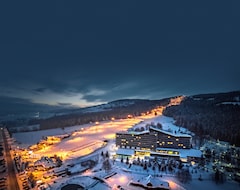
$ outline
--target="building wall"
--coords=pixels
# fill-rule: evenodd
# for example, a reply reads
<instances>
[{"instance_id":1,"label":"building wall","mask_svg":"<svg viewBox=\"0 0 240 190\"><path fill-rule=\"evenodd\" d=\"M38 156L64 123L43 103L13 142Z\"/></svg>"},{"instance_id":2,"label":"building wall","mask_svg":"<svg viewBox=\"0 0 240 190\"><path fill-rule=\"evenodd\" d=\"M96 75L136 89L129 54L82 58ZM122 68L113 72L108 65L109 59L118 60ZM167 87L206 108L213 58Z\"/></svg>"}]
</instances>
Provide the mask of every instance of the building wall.
<instances>
[{"instance_id":1,"label":"building wall","mask_svg":"<svg viewBox=\"0 0 240 190\"><path fill-rule=\"evenodd\" d=\"M187 149L191 148L191 137L186 137L182 136L178 137L173 135L166 134L157 130L150 129L150 131L145 133L138 133L140 134L134 133L125 133L127 132L121 133L116 133L116 146L120 148L138 149L145 150L150 150L155 151L157 147L158 148L174 148Z\"/></svg>"},{"instance_id":2,"label":"building wall","mask_svg":"<svg viewBox=\"0 0 240 190\"><path fill-rule=\"evenodd\" d=\"M162 132L156 131L152 129L150 129L150 132L156 134L157 134L157 148L174 148L187 149L191 148L191 137L177 137L173 135L166 134Z\"/></svg>"},{"instance_id":3,"label":"building wall","mask_svg":"<svg viewBox=\"0 0 240 190\"><path fill-rule=\"evenodd\" d=\"M157 145L156 143L157 139L157 137L155 134L149 133L139 134L121 133L117 133L116 136L116 146L120 148L140 149L145 150L143 149L150 150L155 150Z\"/></svg>"}]
</instances>

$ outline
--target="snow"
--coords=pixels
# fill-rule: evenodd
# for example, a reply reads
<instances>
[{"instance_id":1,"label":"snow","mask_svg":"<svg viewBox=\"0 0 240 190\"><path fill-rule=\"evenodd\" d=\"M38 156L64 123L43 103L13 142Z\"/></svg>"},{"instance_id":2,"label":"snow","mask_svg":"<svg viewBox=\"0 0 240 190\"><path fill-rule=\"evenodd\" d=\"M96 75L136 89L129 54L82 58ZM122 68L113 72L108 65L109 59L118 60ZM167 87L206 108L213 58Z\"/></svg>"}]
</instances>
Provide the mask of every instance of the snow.
<instances>
[{"instance_id":1,"label":"snow","mask_svg":"<svg viewBox=\"0 0 240 190\"><path fill-rule=\"evenodd\" d=\"M116 154L121 155L126 155L130 156L134 155L135 151L136 150L130 149L123 149L119 148L116 152Z\"/></svg>"},{"instance_id":2,"label":"snow","mask_svg":"<svg viewBox=\"0 0 240 190\"><path fill-rule=\"evenodd\" d=\"M159 181L159 179L155 180L157 179L151 176L153 175L150 175L148 176L144 179L143 179L142 183L146 185L150 182L150 184L151 182L153 186L160 186L158 185L163 184L163 182ZM168 183L164 182L164 187L165 186L168 186Z\"/></svg>"},{"instance_id":3,"label":"snow","mask_svg":"<svg viewBox=\"0 0 240 190\"><path fill-rule=\"evenodd\" d=\"M174 136L175 137L191 137L191 135L185 134L180 133L176 131L176 133L172 133L164 130L158 129L154 127L150 127L150 128L163 133Z\"/></svg>"},{"instance_id":4,"label":"snow","mask_svg":"<svg viewBox=\"0 0 240 190\"><path fill-rule=\"evenodd\" d=\"M94 190L95 189L106 189L104 190L110 189L107 185L100 182L100 181L89 176L76 176L78 177L73 177L69 179L65 180L63 179L59 181L58 182L51 185L51 189L58 190L62 190L60 189L68 184L77 184L83 187L84 187L84 189Z\"/></svg>"},{"instance_id":5,"label":"snow","mask_svg":"<svg viewBox=\"0 0 240 190\"><path fill-rule=\"evenodd\" d=\"M240 189L240 185L237 183L232 181L228 181L223 184L217 184L211 180L210 179L204 180L203 178L203 181L200 181L196 179L194 180L190 183L185 185L186 189L189 190L187 189L201 190L205 189L218 190L238 190Z\"/></svg>"},{"instance_id":6,"label":"snow","mask_svg":"<svg viewBox=\"0 0 240 190\"><path fill-rule=\"evenodd\" d=\"M200 158L202 156L202 152L200 150L196 149L177 149L163 148L159 148L156 150L170 150L179 152L179 155L181 158L194 157Z\"/></svg>"},{"instance_id":7,"label":"snow","mask_svg":"<svg viewBox=\"0 0 240 190\"><path fill-rule=\"evenodd\" d=\"M229 104L236 105L240 105L240 102L221 102L223 103L219 103L225 105ZM219 105L219 104L218 103L218 105Z\"/></svg>"},{"instance_id":8,"label":"snow","mask_svg":"<svg viewBox=\"0 0 240 190\"><path fill-rule=\"evenodd\" d=\"M202 100L202 98L193 98L193 100L197 101Z\"/></svg>"},{"instance_id":9,"label":"snow","mask_svg":"<svg viewBox=\"0 0 240 190\"><path fill-rule=\"evenodd\" d=\"M178 126L174 124L175 120L173 118L165 116L159 116L149 119L147 119L139 123L132 128L134 129L143 127L144 129L146 125L152 123L156 125L157 123L161 123L162 127L162 130L159 130L165 133L169 133L171 135L175 136L177 135L182 136L186 135L187 137L191 137L188 135L182 133L186 133L190 134L192 133L185 128ZM154 129L156 129L155 127Z\"/></svg>"},{"instance_id":10,"label":"snow","mask_svg":"<svg viewBox=\"0 0 240 190\"><path fill-rule=\"evenodd\" d=\"M234 96L235 101L240 102L240 96L236 96L235 98Z\"/></svg>"},{"instance_id":11,"label":"snow","mask_svg":"<svg viewBox=\"0 0 240 190\"><path fill-rule=\"evenodd\" d=\"M64 128L64 131L62 128L58 128L52 129L35 131L27 132L13 133L13 138L14 138L19 142L22 144L27 146L38 143L43 137L49 136L64 135L73 132L82 128L86 128L87 127L92 126L92 124L85 124L83 125L73 126Z\"/></svg>"},{"instance_id":12,"label":"snow","mask_svg":"<svg viewBox=\"0 0 240 190\"><path fill-rule=\"evenodd\" d=\"M107 111L112 110L112 108L122 107L126 107L135 103L134 101L130 100L127 100L123 101L118 101L110 102L106 104L102 104L97 106L90 107L82 109L82 111L80 112L85 113L94 112Z\"/></svg>"},{"instance_id":13,"label":"snow","mask_svg":"<svg viewBox=\"0 0 240 190\"><path fill-rule=\"evenodd\" d=\"M158 122L162 124L163 130L168 131L176 131L176 134L183 135L182 133L191 133L187 129L174 125L174 119L169 117L163 116L158 116L145 119L146 117L142 116L137 118L131 119L118 120L106 122L100 122L99 125L93 124L87 124L81 125L62 128L58 128L46 130L35 131L27 132L13 133L13 137L22 144L18 145L25 148L31 145L39 142L43 137L70 134L75 132L76 134L75 139L74 137L68 138L72 140L61 144L61 146L64 148L70 145L76 144L73 139L79 143L83 142L85 137L89 139L91 136L93 141L98 139L101 140L105 139L109 139L109 137L115 138L115 133L119 131L124 130L131 128L145 127L146 124L154 123L157 124ZM84 132L85 129L89 129L85 133ZM96 133L99 135L92 135ZM80 135L83 139L81 141ZM175 135L172 132L171 135ZM97 137L100 135L101 138ZM77 141L77 136L79 138ZM85 135L88 134L88 137ZM104 129L109 129L107 130Z\"/></svg>"},{"instance_id":14,"label":"snow","mask_svg":"<svg viewBox=\"0 0 240 190\"><path fill-rule=\"evenodd\" d=\"M208 98L207 101L211 101L215 100L215 98Z\"/></svg>"},{"instance_id":15,"label":"snow","mask_svg":"<svg viewBox=\"0 0 240 190\"><path fill-rule=\"evenodd\" d=\"M90 113L97 112L106 111L113 110L111 109L106 107L105 109L105 106L101 105L100 106L96 106L87 108L85 108L80 112L83 113Z\"/></svg>"},{"instance_id":16,"label":"snow","mask_svg":"<svg viewBox=\"0 0 240 190\"><path fill-rule=\"evenodd\" d=\"M77 164L74 166L69 168L68 171L72 173L70 174L79 173L87 169L87 167L84 167L79 164Z\"/></svg>"},{"instance_id":17,"label":"snow","mask_svg":"<svg viewBox=\"0 0 240 190\"><path fill-rule=\"evenodd\" d=\"M50 189L59 190L67 184L78 184L85 187L87 189L110 189L110 187L117 189L117 185L121 185L125 189L140 189L142 188L132 186L128 183L132 180L136 181L143 180L149 175L153 175L156 173L151 168L147 171L143 170L141 166L133 166L129 169L127 165L117 160L111 171L118 173L106 179L107 184L101 182L92 176L96 176L103 179L107 175L105 171L94 172L93 171L102 168L102 162L99 162L97 166L83 175L76 174L86 169L79 164L81 159L82 160L86 159L92 156L100 155L100 151L108 151L111 159L114 153L121 153L129 155L135 152L133 149L120 149L116 150L114 145L115 133L124 130L128 130L129 128L144 127L148 124L155 123L153 124L161 123L164 131L175 131L180 135L187 135L181 133L192 133L184 128L175 125L173 118L162 116L144 116L136 118L105 122L101 122L98 124L89 124L55 129L40 131L18 133L14 133L13 136L17 141L23 143L18 146L28 146L36 143L44 137L49 136L59 136L69 134L70 136L61 140L62 141L48 147L50 149L40 150L33 153L40 156L54 154L59 154L64 157L65 155L64 165L73 164L73 167L68 167L70 172L74 173L75 177L59 177L53 181L49 181ZM164 182L168 182L172 190L185 190L192 189L197 190L204 189L224 189L231 190L239 189L239 185L231 180L223 184L215 184L210 177L210 172L198 170L198 172L192 174L192 181L186 184L182 184L176 180L174 173L161 172L162 177L157 176L156 180ZM190 156L199 157L201 153L201 150L189 149L174 149L180 152L180 157L185 157ZM198 178L201 173L203 181L199 181ZM107 139L108 141L107 146L102 143ZM190 166L190 171L193 170Z\"/></svg>"}]
</instances>

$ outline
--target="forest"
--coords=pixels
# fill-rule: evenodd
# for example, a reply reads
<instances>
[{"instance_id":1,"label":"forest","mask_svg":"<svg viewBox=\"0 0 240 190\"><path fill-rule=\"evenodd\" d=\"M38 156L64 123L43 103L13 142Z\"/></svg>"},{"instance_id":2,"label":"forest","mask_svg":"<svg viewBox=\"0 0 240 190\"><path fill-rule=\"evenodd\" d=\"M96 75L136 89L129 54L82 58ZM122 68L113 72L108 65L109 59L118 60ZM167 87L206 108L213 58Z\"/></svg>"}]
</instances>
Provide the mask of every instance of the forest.
<instances>
[{"instance_id":1,"label":"forest","mask_svg":"<svg viewBox=\"0 0 240 190\"><path fill-rule=\"evenodd\" d=\"M198 95L187 97L182 101L180 105L168 107L164 110L163 114L167 116L172 117L176 120L175 124L186 128L193 132L198 136L202 138L211 138L218 139L222 141L226 141L236 145L236 146L240 146L240 100L240 91L236 92Z\"/></svg>"},{"instance_id":2,"label":"forest","mask_svg":"<svg viewBox=\"0 0 240 190\"><path fill-rule=\"evenodd\" d=\"M124 119L128 117L130 115L133 117L138 116L142 113L151 112L151 110L158 107L159 106L165 106L170 102L170 98L165 98L167 99L157 100L138 100L140 99L132 100L118 100L110 103L107 109L102 111L85 113L76 113L58 116L53 117L46 119L40 119L30 120L28 124L30 125L39 124L40 124L40 129L61 128L71 126L97 122L102 121L109 121L113 117L116 119ZM127 104L126 102L128 101L135 102L132 104Z\"/></svg>"}]
</instances>

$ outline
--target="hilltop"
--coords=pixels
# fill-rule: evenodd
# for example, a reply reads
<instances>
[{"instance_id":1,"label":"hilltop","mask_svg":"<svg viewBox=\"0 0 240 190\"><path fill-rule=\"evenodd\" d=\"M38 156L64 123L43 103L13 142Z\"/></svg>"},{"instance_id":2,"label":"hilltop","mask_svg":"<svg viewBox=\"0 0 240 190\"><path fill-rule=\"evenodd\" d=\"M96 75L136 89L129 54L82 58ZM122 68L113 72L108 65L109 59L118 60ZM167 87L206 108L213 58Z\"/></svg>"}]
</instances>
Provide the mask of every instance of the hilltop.
<instances>
[{"instance_id":1,"label":"hilltop","mask_svg":"<svg viewBox=\"0 0 240 190\"><path fill-rule=\"evenodd\" d=\"M175 118L176 125L181 126L195 133L202 140L205 138L212 138L230 142L232 144L239 146L240 132L240 91L233 92L208 94L202 94L190 96L186 96L179 102L175 104L173 100L178 96L158 100L136 99L125 99L113 101L105 104L85 108L75 109L67 109L56 112L50 117L46 118L39 118L29 119L22 123L19 120L11 123L7 123L7 126L11 132L15 132L33 130L41 130L55 128L63 128L78 125L103 121L110 121L112 118L117 119L122 119L139 116L143 114L151 113L153 109L160 107L164 107L163 115Z\"/></svg>"},{"instance_id":2,"label":"hilltop","mask_svg":"<svg viewBox=\"0 0 240 190\"><path fill-rule=\"evenodd\" d=\"M234 92L225 93L207 94L203 94L185 97L183 101L178 105L168 107L164 110L163 114L167 116L172 117L176 120L176 125L184 127L197 134L201 139L206 138L211 138L218 139L223 141L227 141L240 147L240 91L236 91Z\"/></svg>"}]
</instances>

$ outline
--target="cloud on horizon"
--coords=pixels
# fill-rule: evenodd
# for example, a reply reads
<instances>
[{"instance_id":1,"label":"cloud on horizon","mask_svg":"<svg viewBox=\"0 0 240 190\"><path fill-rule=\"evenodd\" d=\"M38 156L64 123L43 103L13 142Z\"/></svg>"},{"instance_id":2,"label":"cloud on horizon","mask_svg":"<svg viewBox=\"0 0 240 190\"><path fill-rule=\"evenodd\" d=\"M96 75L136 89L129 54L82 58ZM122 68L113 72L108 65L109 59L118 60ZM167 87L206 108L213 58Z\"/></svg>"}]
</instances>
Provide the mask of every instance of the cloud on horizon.
<instances>
[{"instance_id":1,"label":"cloud on horizon","mask_svg":"<svg viewBox=\"0 0 240 190\"><path fill-rule=\"evenodd\" d=\"M176 1L175 3L163 2L155 2L147 3L136 1L126 3L113 2L105 4L101 2L90 3L86 2L59 2L49 2L47 7L42 2L20 3L12 4L5 2L0 8L0 16L4 18L0 33L1 68L0 73L0 96L6 97L3 109L7 108L7 103L11 105L12 98L18 98L33 103L56 105L88 106L125 98L138 98L159 99L171 96L239 90L240 72L239 56L240 48L240 25L235 24L240 20L239 2L211 2L207 4L199 2L184 3Z\"/></svg>"}]
</instances>

